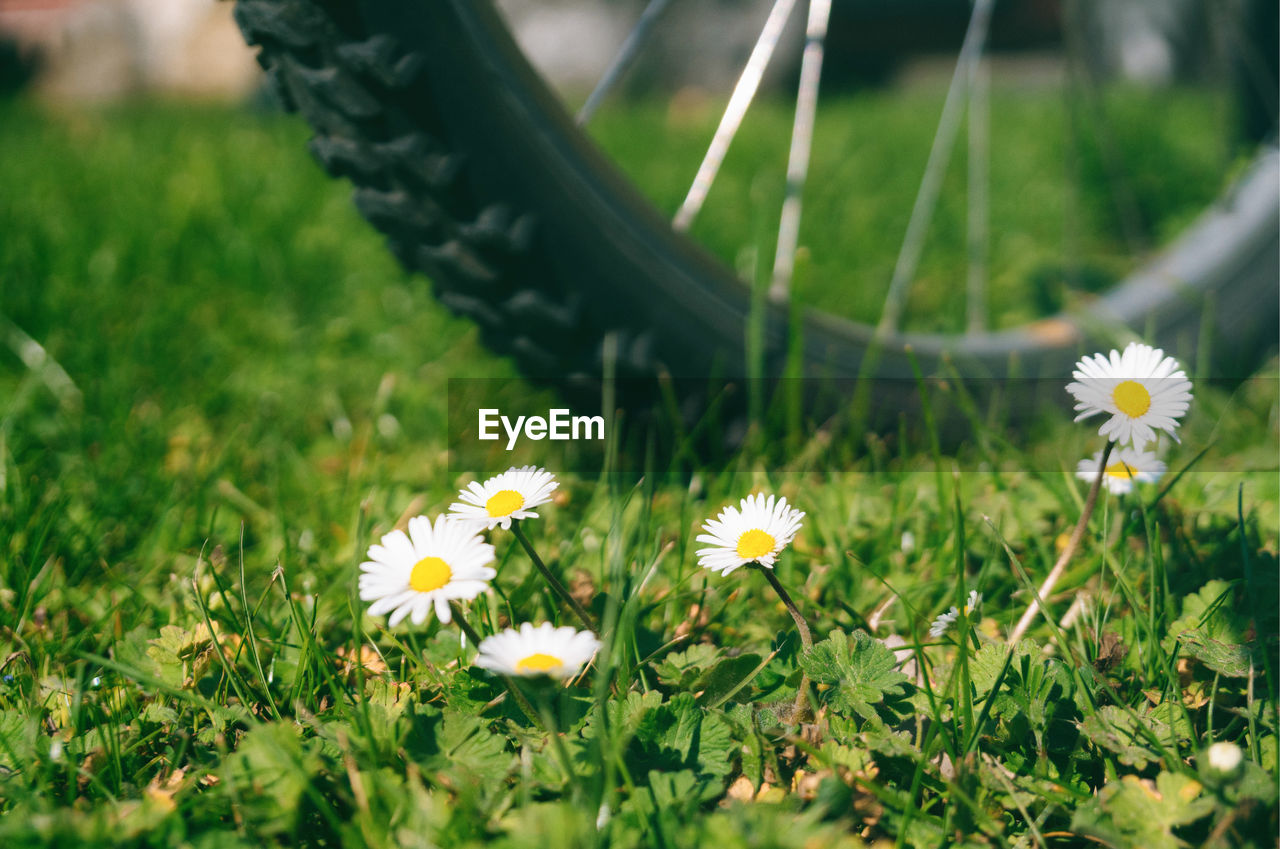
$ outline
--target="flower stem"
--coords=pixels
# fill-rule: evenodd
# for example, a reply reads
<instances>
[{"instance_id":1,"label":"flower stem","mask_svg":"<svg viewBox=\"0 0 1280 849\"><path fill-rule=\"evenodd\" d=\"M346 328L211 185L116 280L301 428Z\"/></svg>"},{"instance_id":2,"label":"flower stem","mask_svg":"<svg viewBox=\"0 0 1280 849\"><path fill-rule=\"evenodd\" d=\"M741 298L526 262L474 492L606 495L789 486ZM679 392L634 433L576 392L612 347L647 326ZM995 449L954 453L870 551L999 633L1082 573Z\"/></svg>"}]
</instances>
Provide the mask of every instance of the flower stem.
<instances>
[{"instance_id":1,"label":"flower stem","mask_svg":"<svg viewBox=\"0 0 1280 849\"><path fill-rule=\"evenodd\" d=\"M1109 441L1102 454L1098 472L1089 490L1081 516L1058 559L1040 587L1030 605L1009 636L1008 643L1013 644L1019 641L1034 621L1042 606L1044 600L1060 579L1080 543L1096 505L1110 454L1116 443Z\"/></svg>"},{"instance_id":2,"label":"flower stem","mask_svg":"<svg viewBox=\"0 0 1280 849\"><path fill-rule=\"evenodd\" d=\"M553 711L545 690L538 693L539 712L552 746L572 786L572 798L575 803L581 799L581 786L570 755L565 745Z\"/></svg>"},{"instance_id":3,"label":"flower stem","mask_svg":"<svg viewBox=\"0 0 1280 849\"><path fill-rule=\"evenodd\" d=\"M534 727L544 730L538 711L532 705L509 676L500 676L508 692L513 696L521 710ZM467 621L456 603L451 603L450 606L454 620L467 638L477 647L483 639Z\"/></svg>"},{"instance_id":4,"label":"flower stem","mask_svg":"<svg viewBox=\"0 0 1280 849\"><path fill-rule=\"evenodd\" d=\"M520 520L512 522L511 526L512 532L525 550L534 565L539 571L555 593L569 606L585 628L590 631L596 630L586 610L569 592L544 563L531 544L520 526Z\"/></svg>"},{"instance_id":5,"label":"flower stem","mask_svg":"<svg viewBox=\"0 0 1280 849\"><path fill-rule=\"evenodd\" d=\"M752 567L762 572L791 615L799 632L803 650L813 649L813 642L809 624L795 603L780 582L772 568L768 568L753 562ZM808 707L809 678L805 673L802 677L796 699L794 717L797 722L804 717Z\"/></svg>"},{"instance_id":6,"label":"flower stem","mask_svg":"<svg viewBox=\"0 0 1280 849\"><path fill-rule=\"evenodd\" d=\"M806 649L812 648L813 642L809 625L795 603L781 584L773 569L766 568L755 562L754 567L763 573L790 613L800 634L802 646Z\"/></svg>"}]
</instances>

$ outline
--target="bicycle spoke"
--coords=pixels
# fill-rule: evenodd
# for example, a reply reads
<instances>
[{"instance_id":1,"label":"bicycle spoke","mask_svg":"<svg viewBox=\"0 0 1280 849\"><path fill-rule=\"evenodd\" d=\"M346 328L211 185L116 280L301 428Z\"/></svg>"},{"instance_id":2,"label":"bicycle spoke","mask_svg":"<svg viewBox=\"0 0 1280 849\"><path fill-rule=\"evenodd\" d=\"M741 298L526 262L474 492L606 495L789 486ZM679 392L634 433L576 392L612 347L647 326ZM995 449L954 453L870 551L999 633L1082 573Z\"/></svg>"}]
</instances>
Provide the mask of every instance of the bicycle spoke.
<instances>
[{"instance_id":1,"label":"bicycle spoke","mask_svg":"<svg viewBox=\"0 0 1280 849\"><path fill-rule=\"evenodd\" d=\"M968 159L968 223L967 234L968 274L966 298L966 327L968 333L981 333L987 329L986 289L988 268L989 196L989 99L991 79L989 62L982 60L973 65L971 71L968 122L969 136Z\"/></svg>"},{"instance_id":2,"label":"bicycle spoke","mask_svg":"<svg viewBox=\"0 0 1280 849\"><path fill-rule=\"evenodd\" d=\"M945 101L924 174L920 185L883 307L878 332L894 331L899 327L908 283L914 276L932 215L935 209L947 163L957 133L965 91L971 77L971 66L980 59L984 46L994 0L976 0Z\"/></svg>"},{"instance_id":3,"label":"bicycle spoke","mask_svg":"<svg viewBox=\"0 0 1280 849\"><path fill-rule=\"evenodd\" d=\"M613 62L597 84L577 114L576 121L581 126L585 126L590 120L599 106L621 79L634 61L660 17L670 4L671 0L651 0L624 42Z\"/></svg>"},{"instance_id":4,"label":"bicycle spoke","mask_svg":"<svg viewBox=\"0 0 1280 849\"><path fill-rule=\"evenodd\" d=\"M788 300L798 239L802 207L802 195L808 169L826 35L831 8L831 0L810 0L805 46L802 61L797 103L791 139L785 191L769 295L771 299L781 302Z\"/></svg>"},{"instance_id":5,"label":"bicycle spoke","mask_svg":"<svg viewBox=\"0 0 1280 849\"><path fill-rule=\"evenodd\" d=\"M684 201L674 217L673 228L679 231L687 230L701 208L712 185L729 147L758 88L764 72L776 48L786 22L795 4L795 0L776 0L739 79L705 156Z\"/></svg>"}]
</instances>

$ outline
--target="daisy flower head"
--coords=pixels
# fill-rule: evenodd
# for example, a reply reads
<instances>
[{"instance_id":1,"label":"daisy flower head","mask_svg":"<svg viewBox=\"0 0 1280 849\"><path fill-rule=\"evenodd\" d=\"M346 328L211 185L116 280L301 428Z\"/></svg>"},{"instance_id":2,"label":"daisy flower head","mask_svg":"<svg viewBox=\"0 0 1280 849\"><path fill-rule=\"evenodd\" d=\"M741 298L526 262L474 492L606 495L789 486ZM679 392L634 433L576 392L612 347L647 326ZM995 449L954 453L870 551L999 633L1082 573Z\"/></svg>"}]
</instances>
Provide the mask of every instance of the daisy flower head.
<instances>
[{"instance_id":1,"label":"daisy flower head","mask_svg":"<svg viewBox=\"0 0 1280 849\"><path fill-rule=\"evenodd\" d=\"M1122 495L1131 491L1134 483L1156 483L1166 470L1166 465L1152 453L1125 447L1113 450L1103 471L1103 484L1113 495ZM1103 451L1099 450L1092 457L1081 460L1078 465L1076 475L1079 479L1092 483L1098 476Z\"/></svg>"},{"instance_id":2,"label":"daisy flower head","mask_svg":"<svg viewBox=\"0 0 1280 849\"><path fill-rule=\"evenodd\" d=\"M568 626L556 627L549 622L536 626L526 622L517 629L508 629L484 639L479 645L475 665L501 675L530 677L543 675L563 679L575 677L594 656L602 644L590 631L580 631Z\"/></svg>"},{"instance_id":3,"label":"daisy flower head","mask_svg":"<svg viewBox=\"0 0 1280 849\"><path fill-rule=\"evenodd\" d=\"M1098 414L1111 416L1100 428L1099 433L1120 444L1130 443L1137 448L1155 439L1157 429L1167 432L1176 440L1176 429L1191 400L1191 384L1176 359L1164 356L1164 351L1139 343L1130 343L1121 354L1113 349L1108 357L1098 354L1080 360L1072 374L1074 380L1065 387L1075 400L1076 421Z\"/></svg>"},{"instance_id":4,"label":"daisy flower head","mask_svg":"<svg viewBox=\"0 0 1280 849\"><path fill-rule=\"evenodd\" d=\"M698 549L697 554L700 565L726 575L745 564L756 563L767 568L772 568L779 554L792 540L800 528L804 513L791 507L785 498L772 495L755 494L741 500L740 507L726 506L716 519L709 520L701 526L706 533L697 536L696 540L712 547Z\"/></svg>"},{"instance_id":5,"label":"daisy flower head","mask_svg":"<svg viewBox=\"0 0 1280 849\"><path fill-rule=\"evenodd\" d=\"M450 515L479 527L491 529L499 525L505 530L510 528L512 520L538 517L532 508L547 503L558 484L553 475L540 467L529 465L518 468L514 467L481 483L473 482L458 494L461 500L450 505Z\"/></svg>"},{"instance_id":6,"label":"daisy flower head","mask_svg":"<svg viewBox=\"0 0 1280 849\"><path fill-rule=\"evenodd\" d=\"M959 617L960 611L956 606L952 606L948 611L941 614L931 624L929 635L934 638L941 637ZM981 606L982 597L980 593L971 590L963 612L967 617L977 612Z\"/></svg>"},{"instance_id":7,"label":"daisy flower head","mask_svg":"<svg viewBox=\"0 0 1280 849\"><path fill-rule=\"evenodd\" d=\"M407 534L397 529L383 536L380 543L370 546L367 561L360 565L359 592L361 600L372 602L368 612L374 616L390 612L388 627L394 627L408 616L415 625L423 624L433 607L441 622L449 623L452 617L450 601L473 599L487 588L496 571L488 566L495 558L494 547L481 539L472 527L446 516L438 516L433 524L425 515L410 520Z\"/></svg>"}]
</instances>

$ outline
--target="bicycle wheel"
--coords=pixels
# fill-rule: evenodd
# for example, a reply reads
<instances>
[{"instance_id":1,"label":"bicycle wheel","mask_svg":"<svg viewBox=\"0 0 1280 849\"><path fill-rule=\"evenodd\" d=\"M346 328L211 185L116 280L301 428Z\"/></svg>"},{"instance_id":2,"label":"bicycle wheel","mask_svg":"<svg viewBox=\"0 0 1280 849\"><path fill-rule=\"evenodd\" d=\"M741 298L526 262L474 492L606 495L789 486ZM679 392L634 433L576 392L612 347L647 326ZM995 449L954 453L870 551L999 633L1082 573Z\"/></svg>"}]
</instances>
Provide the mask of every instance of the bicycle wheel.
<instances>
[{"instance_id":1,"label":"bicycle wheel","mask_svg":"<svg viewBox=\"0 0 1280 849\"><path fill-rule=\"evenodd\" d=\"M355 183L355 203L406 266L429 275L444 305L477 321L486 345L513 358L529 376L593 385L606 367L623 377L781 375L789 356L801 359L796 373L813 378L888 378L873 403L886 412L904 407L914 369L993 378L1063 376L1083 348L1107 342L1116 328L1129 327L1187 359L1199 339L1214 338L1215 375L1240 377L1276 339L1278 193L1280 162L1274 147L1264 147L1239 179L1180 238L1081 313L1063 312L1020 327L947 336L860 324L810 309L793 323L787 304L766 304L753 363L743 339L752 315L752 293L727 266L681 233L651 206L584 134L519 51L500 16L486 0L446 0L409 4L393 0L238 0L235 16L283 102L302 113L316 131L310 148L328 171ZM1015 393L1034 390L1035 381L1016 381L1011 416L1034 406Z\"/></svg>"}]
</instances>

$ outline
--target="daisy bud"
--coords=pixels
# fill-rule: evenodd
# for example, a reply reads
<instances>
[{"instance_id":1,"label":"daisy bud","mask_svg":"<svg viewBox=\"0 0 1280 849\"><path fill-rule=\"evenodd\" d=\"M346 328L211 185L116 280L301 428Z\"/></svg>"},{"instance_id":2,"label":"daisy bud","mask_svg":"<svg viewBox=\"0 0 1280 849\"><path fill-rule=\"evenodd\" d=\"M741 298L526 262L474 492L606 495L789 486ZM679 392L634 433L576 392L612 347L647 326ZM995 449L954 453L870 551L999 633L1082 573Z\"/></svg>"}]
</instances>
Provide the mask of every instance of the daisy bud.
<instances>
[{"instance_id":1,"label":"daisy bud","mask_svg":"<svg viewBox=\"0 0 1280 849\"><path fill-rule=\"evenodd\" d=\"M1206 751L1206 760L1209 772L1219 777L1225 778L1234 777L1239 771L1243 763L1243 753L1239 746L1230 742L1223 741L1212 744Z\"/></svg>"}]
</instances>

